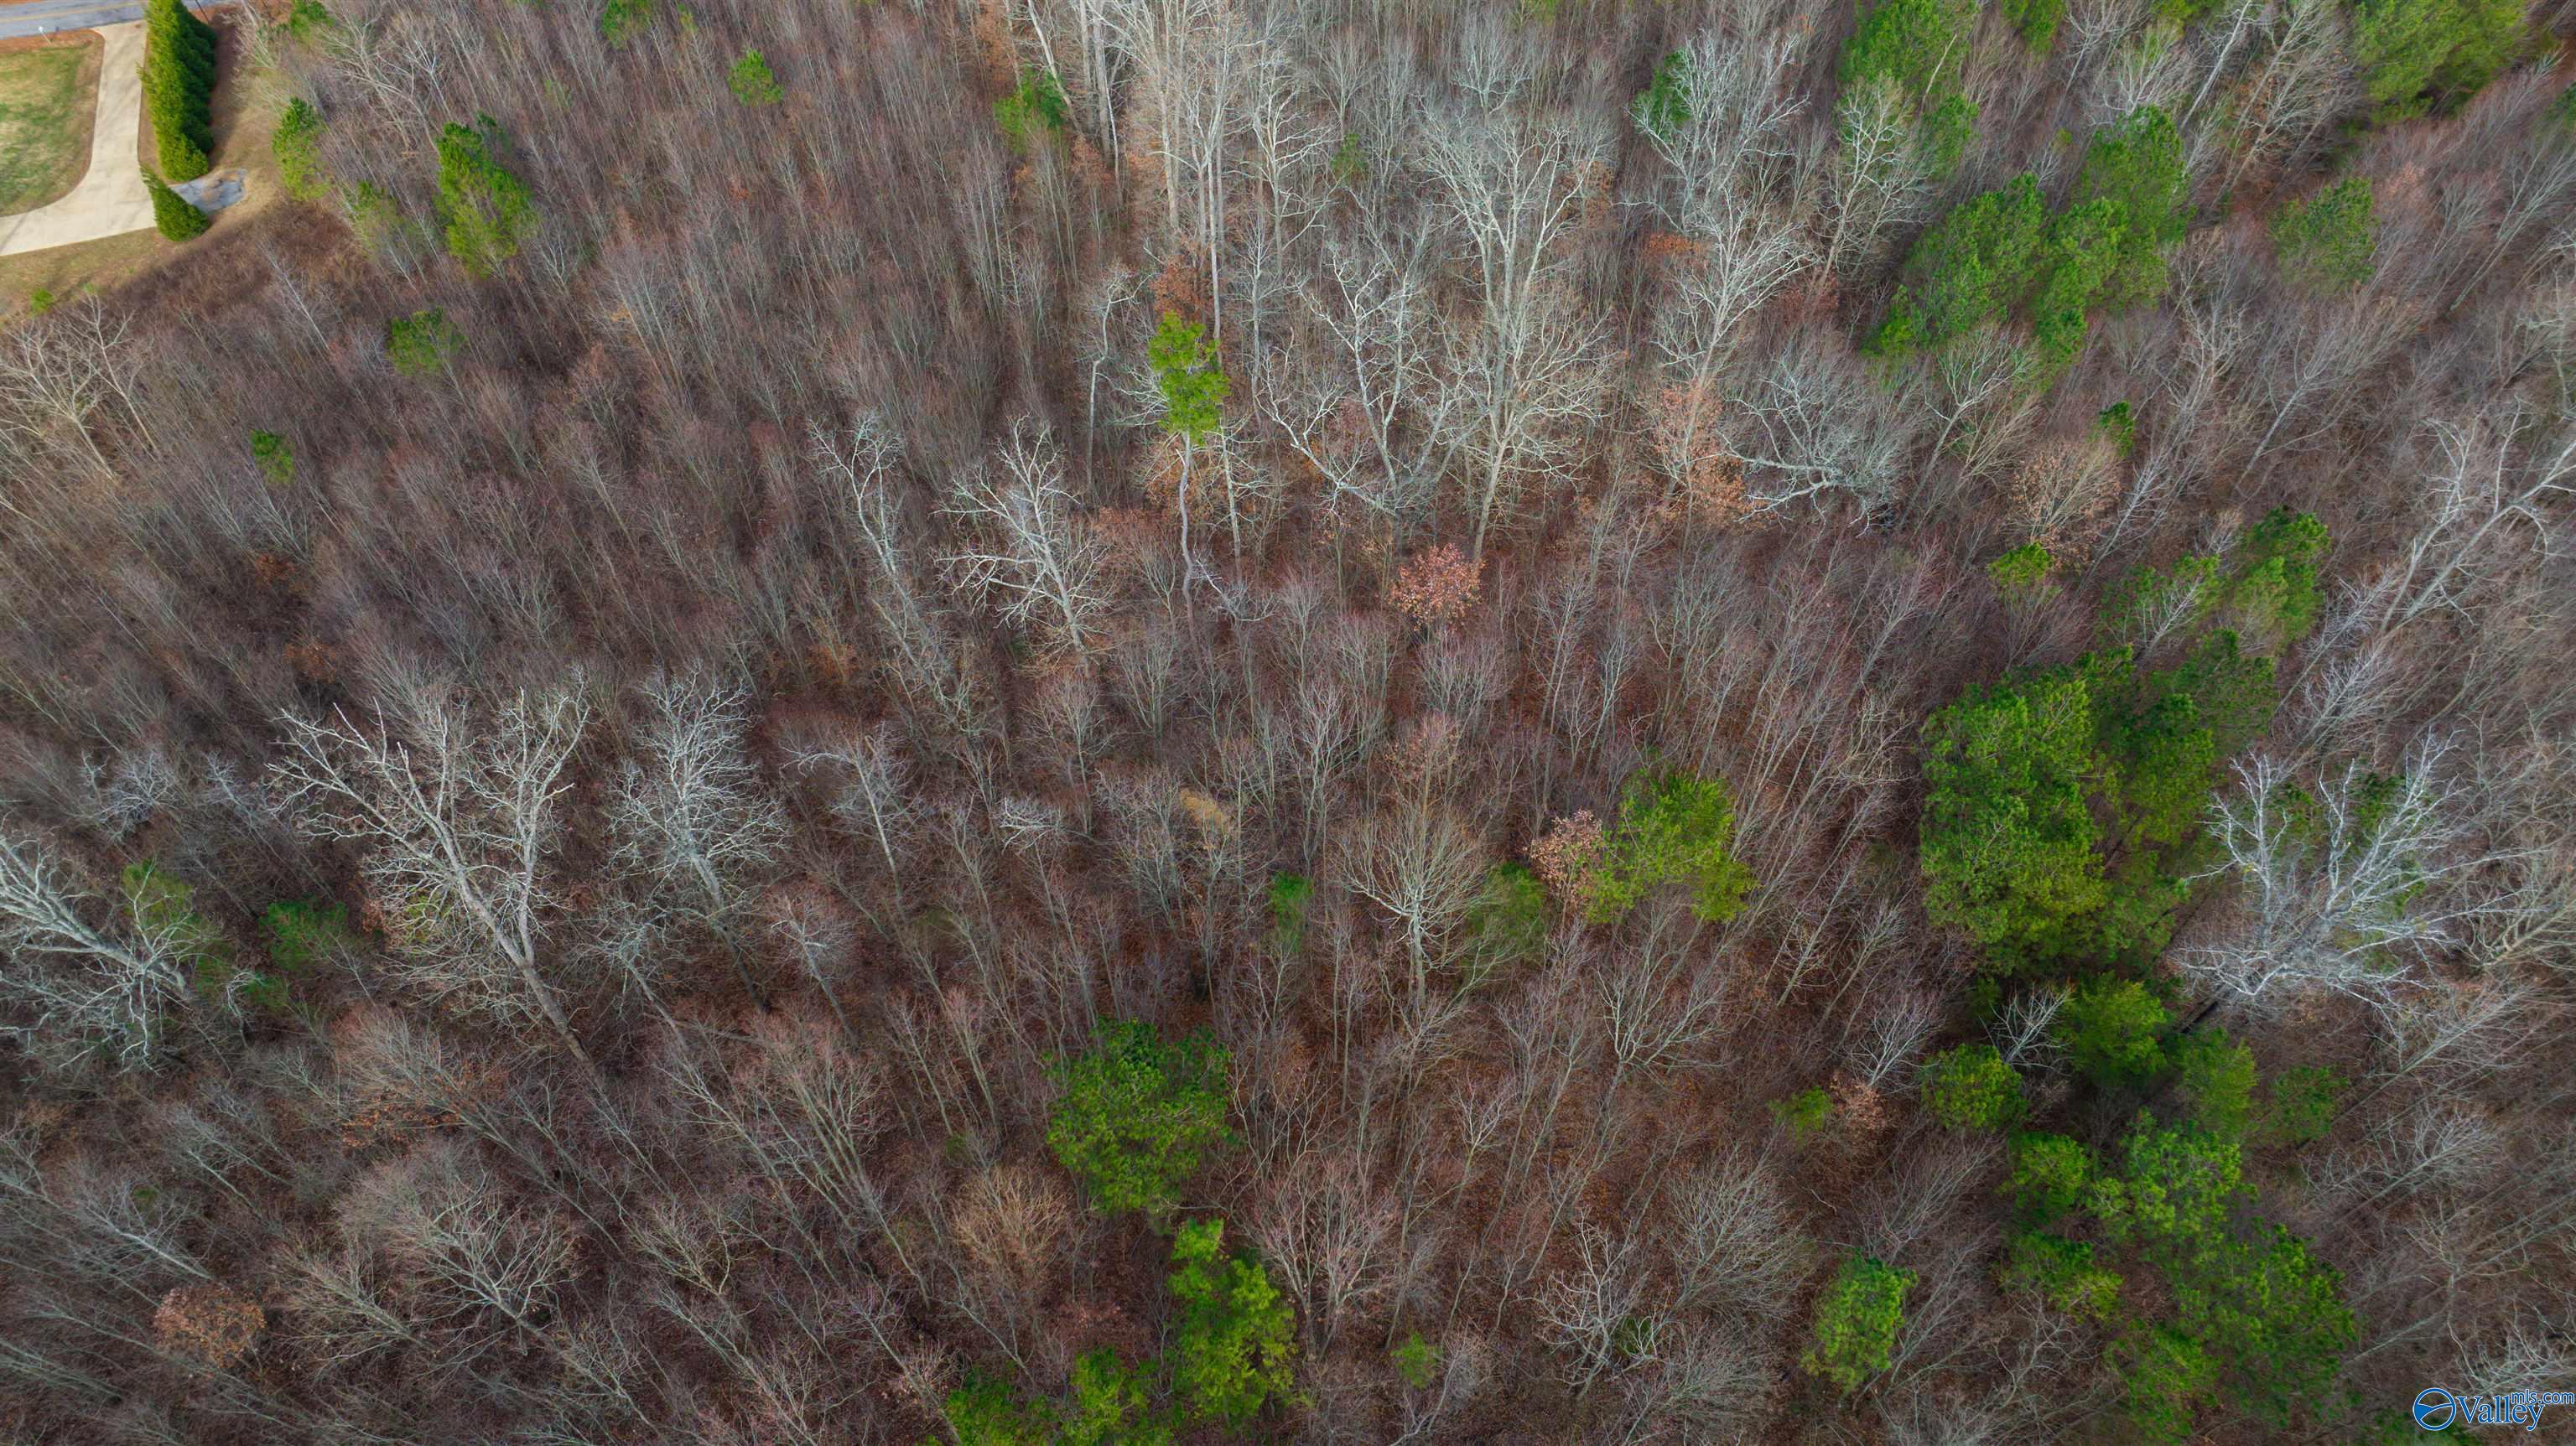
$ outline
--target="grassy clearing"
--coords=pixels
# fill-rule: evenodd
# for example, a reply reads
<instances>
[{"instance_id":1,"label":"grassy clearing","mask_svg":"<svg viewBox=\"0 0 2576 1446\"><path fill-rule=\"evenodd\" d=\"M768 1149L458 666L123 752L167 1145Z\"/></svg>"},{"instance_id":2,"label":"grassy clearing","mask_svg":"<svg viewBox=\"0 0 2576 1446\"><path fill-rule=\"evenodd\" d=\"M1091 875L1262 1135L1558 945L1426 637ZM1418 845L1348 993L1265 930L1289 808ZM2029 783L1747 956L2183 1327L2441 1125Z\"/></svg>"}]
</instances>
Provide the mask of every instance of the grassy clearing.
<instances>
[{"instance_id":1,"label":"grassy clearing","mask_svg":"<svg viewBox=\"0 0 2576 1446\"><path fill-rule=\"evenodd\" d=\"M84 175L89 160L99 63L103 47L95 33L43 43L14 43L0 48L0 216L41 207L69 192Z\"/></svg>"},{"instance_id":2,"label":"grassy clearing","mask_svg":"<svg viewBox=\"0 0 2576 1446\"><path fill-rule=\"evenodd\" d=\"M269 73L250 63L254 47L244 29L251 23L235 9L207 14L220 31L218 80L213 107L216 169L238 167L245 171L246 199L214 215L210 232L182 249L149 229L75 245L0 258L0 324L26 313L31 297L40 291L62 301L89 289L106 289L145 273L183 253L199 253L287 201L271 148L283 94ZM153 131L147 123L141 127L138 161L149 166L156 160ZM84 121L80 142L85 157L90 135Z\"/></svg>"}]
</instances>

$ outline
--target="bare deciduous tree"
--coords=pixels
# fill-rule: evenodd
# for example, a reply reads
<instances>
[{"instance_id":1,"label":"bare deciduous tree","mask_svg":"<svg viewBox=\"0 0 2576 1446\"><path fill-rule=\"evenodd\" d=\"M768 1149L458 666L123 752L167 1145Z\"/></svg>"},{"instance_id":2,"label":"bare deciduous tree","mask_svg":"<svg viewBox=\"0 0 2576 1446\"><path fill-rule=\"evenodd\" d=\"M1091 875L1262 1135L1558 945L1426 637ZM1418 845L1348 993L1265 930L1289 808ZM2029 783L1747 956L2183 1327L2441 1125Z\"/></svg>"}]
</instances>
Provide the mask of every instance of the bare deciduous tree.
<instances>
[{"instance_id":1,"label":"bare deciduous tree","mask_svg":"<svg viewBox=\"0 0 2576 1446\"><path fill-rule=\"evenodd\" d=\"M774 863L787 838L783 812L754 768L746 750L748 694L744 689L710 679L659 675L639 689L646 706L637 757L626 761L609 799L609 819L620 862L652 878L658 892L720 940L747 992L764 997L749 976L736 933L736 918L747 897L745 881Z\"/></svg>"},{"instance_id":2,"label":"bare deciduous tree","mask_svg":"<svg viewBox=\"0 0 2576 1446\"><path fill-rule=\"evenodd\" d=\"M2450 746L2429 738L2410 750L2398 775L2380 775L2355 762L2311 787L2269 756L2234 765L2236 786L2213 802L2208 829L2227 859L2216 872L2236 882L2239 921L2224 938L2181 951L2180 966L2228 999L2272 1011L2318 991L2343 994L2392 1012L2416 980L2409 965L2449 944L2478 902L2443 885L2489 860L2463 832L2461 786L2443 775Z\"/></svg>"},{"instance_id":3,"label":"bare deciduous tree","mask_svg":"<svg viewBox=\"0 0 2576 1446\"><path fill-rule=\"evenodd\" d=\"M339 713L324 721L286 717L285 753L272 772L281 796L314 836L349 842L363 852L365 876L395 933L397 972L406 982L476 1013L540 1019L576 1055L586 1058L548 973L559 957L550 947L549 913L559 899L548 857L563 827L559 803L571 785L565 771L587 725L588 709L576 691L538 697L522 693L489 711L439 699L394 723L381 715L370 729Z\"/></svg>"},{"instance_id":4,"label":"bare deciduous tree","mask_svg":"<svg viewBox=\"0 0 2576 1446\"><path fill-rule=\"evenodd\" d=\"M962 478L948 511L965 525L973 540L942 558L945 574L972 595L995 602L1004 616L1016 623L1037 628L1057 646L1081 652L1093 620L1111 600L1101 585L1108 554L1065 481L1061 456L1044 430L1025 424L1015 429L990 466Z\"/></svg>"},{"instance_id":5,"label":"bare deciduous tree","mask_svg":"<svg viewBox=\"0 0 2576 1446\"><path fill-rule=\"evenodd\" d=\"M95 1053L123 1068L149 1067L164 1049L169 1015L190 1000L190 960L205 941L193 936L205 926L147 906L143 892L129 887L114 906L76 885L67 867L43 844L21 833L0 829L0 945L12 960L0 983L0 995L34 1012L29 1022L4 1030L40 1053L73 1059Z\"/></svg>"}]
</instances>

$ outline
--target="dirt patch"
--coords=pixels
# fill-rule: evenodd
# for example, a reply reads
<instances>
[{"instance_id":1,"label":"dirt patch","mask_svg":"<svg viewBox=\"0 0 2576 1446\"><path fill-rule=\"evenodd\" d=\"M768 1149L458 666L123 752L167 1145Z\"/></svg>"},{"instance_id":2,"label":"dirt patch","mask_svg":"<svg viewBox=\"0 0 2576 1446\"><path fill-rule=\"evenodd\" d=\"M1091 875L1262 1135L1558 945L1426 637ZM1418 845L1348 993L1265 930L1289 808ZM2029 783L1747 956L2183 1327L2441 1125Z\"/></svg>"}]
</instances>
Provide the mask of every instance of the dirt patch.
<instances>
[{"instance_id":1,"label":"dirt patch","mask_svg":"<svg viewBox=\"0 0 2576 1446\"><path fill-rule=\"evenodd\" d=\"M96 33L85 31L0 42L0 216L36 209L70 192L86 173L90 155L102 42Z\"/></svg>"}]
</instances>

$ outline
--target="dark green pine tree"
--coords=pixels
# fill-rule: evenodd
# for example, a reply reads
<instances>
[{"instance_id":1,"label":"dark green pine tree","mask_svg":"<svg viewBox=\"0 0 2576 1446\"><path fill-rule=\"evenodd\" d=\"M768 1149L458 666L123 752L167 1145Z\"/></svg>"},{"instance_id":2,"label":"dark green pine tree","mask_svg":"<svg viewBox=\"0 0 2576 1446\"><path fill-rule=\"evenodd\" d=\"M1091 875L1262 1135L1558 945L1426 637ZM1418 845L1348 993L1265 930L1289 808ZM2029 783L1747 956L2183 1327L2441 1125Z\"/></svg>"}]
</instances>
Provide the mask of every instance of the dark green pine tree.
<instances>
[{"instance_id":1,"label":"dark green pine tree","mask_svg":"<svg viewBox=\"0 0 2576 1446\"><path fill-rule=\"evenodd\" d=\"M157 175L145 168L142 176L152 201L156 226L167 239L184 242L204 233L211 223L207 215L177 193Z\"/></svg>"}]
</instances>

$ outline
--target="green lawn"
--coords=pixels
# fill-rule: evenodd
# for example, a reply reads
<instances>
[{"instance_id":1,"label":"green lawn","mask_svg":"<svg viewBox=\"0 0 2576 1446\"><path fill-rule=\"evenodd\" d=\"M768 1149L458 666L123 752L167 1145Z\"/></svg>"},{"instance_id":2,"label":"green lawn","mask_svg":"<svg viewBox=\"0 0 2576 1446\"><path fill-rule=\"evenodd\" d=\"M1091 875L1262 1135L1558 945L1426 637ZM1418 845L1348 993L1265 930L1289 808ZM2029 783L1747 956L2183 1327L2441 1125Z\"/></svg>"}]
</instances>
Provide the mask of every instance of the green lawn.
<instances>
[{"instance_id":1,"label":"green lawn","mask_svg":"<svg viewBox=\"0 0 2576 1446\"><path fill-rule=\"evenodd\" d=\"M79 181L87 166L93 118L98 46L97 42L0 50L0 216L33 209L64 195Z\"/></svg>"}]
</instances>

